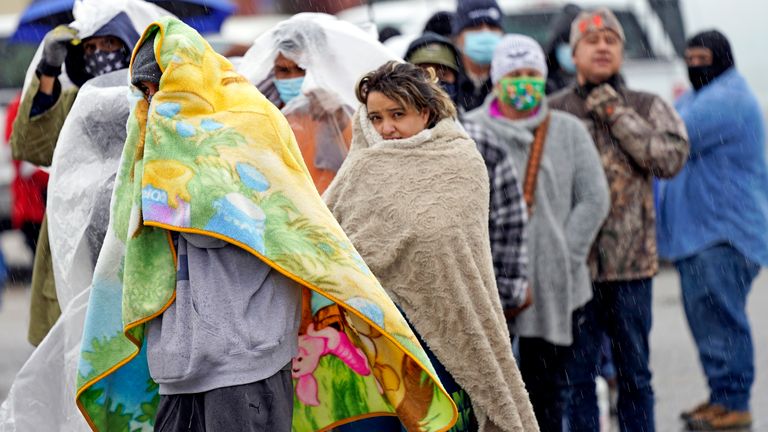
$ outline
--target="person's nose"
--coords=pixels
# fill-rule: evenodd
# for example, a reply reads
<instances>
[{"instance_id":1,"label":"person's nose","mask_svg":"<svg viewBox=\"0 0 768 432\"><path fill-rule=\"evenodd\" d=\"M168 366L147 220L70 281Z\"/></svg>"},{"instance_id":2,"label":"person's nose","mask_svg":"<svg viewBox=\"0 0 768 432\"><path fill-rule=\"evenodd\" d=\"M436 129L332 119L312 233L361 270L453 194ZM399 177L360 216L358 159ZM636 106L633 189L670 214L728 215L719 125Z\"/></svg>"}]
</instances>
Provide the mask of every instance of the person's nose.
<instances>
[{"instance_id":1,"label":"person's nose","mask_svg":"<svg viewBox=\"0 0 768 432\"><path fill-rule=\"evenodd\" d=\"M386 137L391 136L397 133L397 129L395 123L390 120L384 120L382 123L382 135Z\"/></svg>"}]
</instances>

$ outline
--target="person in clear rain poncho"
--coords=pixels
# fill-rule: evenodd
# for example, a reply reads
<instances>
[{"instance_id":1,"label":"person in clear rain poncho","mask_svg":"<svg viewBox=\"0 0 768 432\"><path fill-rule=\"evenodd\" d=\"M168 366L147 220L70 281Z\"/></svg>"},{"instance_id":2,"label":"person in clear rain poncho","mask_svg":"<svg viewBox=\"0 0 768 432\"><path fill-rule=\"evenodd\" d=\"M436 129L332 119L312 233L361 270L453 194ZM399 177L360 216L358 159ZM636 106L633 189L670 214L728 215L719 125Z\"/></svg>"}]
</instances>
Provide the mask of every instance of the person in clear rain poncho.
<instances>
[{"instance_id":1,"label":"person in clear rain poncho","mask_svg":"<svg viewBox=\"0 0 768 432\"><path fill-rule=\"evenodd\" d=\"M162 9L140 0L122 0L108 3L88 0L82 0L75 3L73 11L76 20L68 25L59 26L48 33L31 65L11 140L14 158L42 166L50 166L60 131L78 94L79 87L92 78L127 67L130 53L139 34L136 25L145 23L148 16L157 17L164 13ZM34 345L39 345L59 316L64 305L58 301L52 265L52 253L49 243L48 221L44 218L37 247L33 272L31 309L28 339Z\"/></svg>"},{"instance_id":2,"label":"person in clear rain poncho","mask_svg":"<svg viewBox=\"0 0 768 432\"><path fill-rule=\"evenodd\" d=\"M127 69L123 68L73 85L67 72L59 76L60 95L50 112L65 103L58 126L42 130L52 137L48 142L50 173L47 208L50 278L51 296L62 314L46 328L47 335L17 375L7 398L0 407L0 432L51 430L84 431L89 430L74 404L75 373L93 269L107 228L111 193L126 132L125 125L129 114L130 100L141 96L130 94ZM138 39L139 32L151 21L169 13L154 5L140 0L121 0L109 2L87 0L75 2L74 12L75 20L68 26L78 30L78 37L84 39L101 28L115 16L122 15ZM39 79L35 74L40 53L31 64L27 80L26 94L35 94ZM30 132L39 133L36 122ZM41 415L40 406L45 406L45 414ZM33 122L46 119L42 115Z\"/></svg>"},{"instance_id":3,"label":"person in clear rain poncho","mask_svg":"<svg viewBox=\"0 0 768 432\"><path fill-rule=\"evenodd\" d=\"M261 92L281 110L288 120L295 135L304 159L319 193L324 193L347 154L351 138L350 119L356 104L353 92L356 81L366 72L396 58L372 36L355 26L329 15L316 13L302 13L280 23L257 39L241 61L239 71L258 87Z\"/></svg>"}]
</instances>

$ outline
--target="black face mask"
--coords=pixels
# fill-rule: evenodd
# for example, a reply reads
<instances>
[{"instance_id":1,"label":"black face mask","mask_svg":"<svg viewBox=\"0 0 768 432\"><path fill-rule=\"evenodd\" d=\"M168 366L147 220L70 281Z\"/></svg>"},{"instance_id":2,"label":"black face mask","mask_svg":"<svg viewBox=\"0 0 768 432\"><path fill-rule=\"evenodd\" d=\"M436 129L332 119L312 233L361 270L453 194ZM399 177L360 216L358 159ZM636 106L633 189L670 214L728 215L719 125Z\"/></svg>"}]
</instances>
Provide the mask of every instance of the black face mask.
<instances>
[{"instance_id":1,"label":"black face mask","mask_svg":"<svg viewBox=\"0 0 768 432\"><path fill-rule=\"evenodd\" d=\"M458 97L458 85L454 83L449 83L441 81L439 83L441 87L448 95L454 103L457 101Z\"/></svg>"},{"instance_id":2,"label":"black face mask","mask_svg":"<svg viewBox=\"0 0 768 432\"><path fill-rule=\"evenodd\" d=\"M719 67L711 66L702 66L688 67L688 73L689 79L694 89L698 91L703 87L707 85L719 76L722 72Z\"/></svg>"},{"instance_id":3,"label":"black face mask","mask_svg":"<svg viewBox=\"0 0 768 432\"><path fill-rule=\"evenodd\" d=\"M718 77L730 69L735 66L733 55L729 42L723 34L717 31L713 30L703 32L696 35L687 41L687 48L706 48L710 50L712 54L712 64L705 66L696 66L688 68L689 78L693 87L697 91L709 84Z\"/></svg>"}]
</instances>

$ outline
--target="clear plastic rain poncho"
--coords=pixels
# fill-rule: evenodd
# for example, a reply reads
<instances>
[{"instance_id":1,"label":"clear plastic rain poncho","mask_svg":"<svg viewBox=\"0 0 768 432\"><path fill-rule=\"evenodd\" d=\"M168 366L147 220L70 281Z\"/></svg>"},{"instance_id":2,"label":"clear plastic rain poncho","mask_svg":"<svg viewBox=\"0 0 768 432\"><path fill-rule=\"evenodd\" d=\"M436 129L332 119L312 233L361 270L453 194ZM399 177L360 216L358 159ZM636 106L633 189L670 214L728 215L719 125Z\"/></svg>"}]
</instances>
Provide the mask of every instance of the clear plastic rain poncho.
<instances>
[{"instance_id":1,"label":"clear plastic rain poncho","mask_svg":"<svg viewBox=\"0 0 768 432\"><path fill-rule=\"evenodd\" d=\"M62 129L53 160L49 185L47 210L50 242L58 297L62 313L59 319L16 377L8 397L0 409L0 432L50 430L82 431L90 430L75 406L75 382L80 344L94 266L108 223L111 192L126 134L125 126L129 112L127 70L122 70L90 80L82 87Z\"/></svg>"},{"instance_id":2,"label":"clear plastic rain poncho","mask_svg":"<svg viewBox=\"0 0 768 432\"><path fill-rule=\"evenodd\" d=\"M113 185L126 135L126 124L129 112L129 101L128 70L124 69L89 81L83 86L62 130L54 155L49 183L47 209L50 241L58 299L61 305L66 305L90 285L93 271L108 226Z\"/></svg>"},{"instance_id":3,"label":"clear plastic rain poncho","mask_svg":"<svg viewBox=\"0 0 768 432\"><path fill-rule=\"evenodd\" d=\"M86 431L90 430L75 404L75 383L82 333L94 264L107 228L112 187L125 138L130 99L139 96L129 90L128 69L91 79L80 89L77 98L61 130L54 155L49 184L47 213L49 222L49 235L58 298L62 314L49 333L18 373L7 398L0 407L0 432L53 431ZM81 37L92 34L121 11L125 11L139 34L150 22L169 13L156 6L139 0L85 0L76 2L74 10L75 21L71 25L79 29ZM38 55L29 69L32 74L39 59Z\"/></svg>"},{"instance_id":4,"label":"clear plastic rain poncho","mask_svg":"<svg viewBox=\"0 0 768 432\"><path fill-rule=\"evenodd\" d=\"M351 138L351 117L358 102L355 96L355 86L360 77L387 62L399 59L372 35L348 22L342 21L331 15L315 13L302 13L280 23L257 39L239 63L238 71L258 87L275 105L279 107L290 123L311 175L319 192L323 192L330 182L346 156ZM299 96L284 104L275 88L273 68L278 53L291 60L306 72Z\"/></svg>"},{"instance_id":5,"label":"clear plastic rain poncho","mask_svg":"<svg viewBox=\"0 0 768 432\"><path fill-rule=\"evenodd\" d=\"M117 15L121 12L125 12L131 20L138 34L159 17L172 14L156 5L142 0L75 0L73 7L74 21L68 25L78 30L78 38L83 39L89 37L95 33ZM42 56L43 47L41 43L28 68L23 88L25 93L35 73L36 68ZM63 89L73 86L66 73L66 66L64 65L63 73L58 76Z\"/></svg>"}]
</instances>

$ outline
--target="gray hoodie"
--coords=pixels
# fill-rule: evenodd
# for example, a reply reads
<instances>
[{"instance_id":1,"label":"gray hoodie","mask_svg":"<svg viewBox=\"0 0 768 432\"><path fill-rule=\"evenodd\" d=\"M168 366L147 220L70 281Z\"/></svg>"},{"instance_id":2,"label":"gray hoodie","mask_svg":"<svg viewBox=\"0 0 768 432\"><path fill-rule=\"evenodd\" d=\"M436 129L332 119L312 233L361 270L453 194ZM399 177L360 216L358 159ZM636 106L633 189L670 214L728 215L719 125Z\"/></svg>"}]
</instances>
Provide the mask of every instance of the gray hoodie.
<instances>
[{"instance_id":1,"label":"gray hoodie","mask_svg":"<svg viewBox=\"0 0 768 432\"><path fill-rule=\"evenodd\" d=\"M490 114L491 95L481 107L467 114L464 121L466 129L479 146L494 146L507 148L518 172L524 176L536 127L551 113L551 118L537 181L534 210L529 222L528 235L528 250L530 258L530 279L534 301L532 306L520 314L511 325L510 332L522 337L538 337L558 345L570 345L572 341L572 312L587 303L593 295L586 260L593 241L609 210L610 200L605 174L595 146L587 130L577 118L564 112L549 109L545 99L537 115L530 118L514 121L503 118L492 118Z\"/></svg>"},{"instance_id":2,"label":"gray hoodie","mask_svg":"<svg viewBox=\"0 0 768 432\"><path fill-rule=\"evenodd\" d=\"M301 311L301 292L298 284L285 277L245 250L215 238L191 234L183 234L178 237L178 262L176 300L160 317L150 322L147 341L148 362L151 376L160 385L160 394L200 393L218 388L247 384L269 378L287 365L298 351L298 329Z\"/></svg>"}]
</instances>

